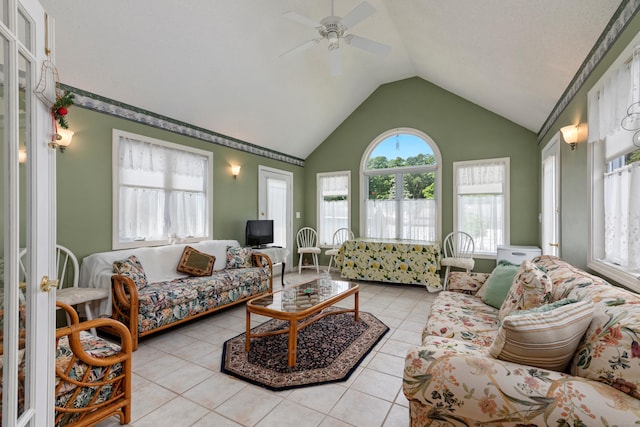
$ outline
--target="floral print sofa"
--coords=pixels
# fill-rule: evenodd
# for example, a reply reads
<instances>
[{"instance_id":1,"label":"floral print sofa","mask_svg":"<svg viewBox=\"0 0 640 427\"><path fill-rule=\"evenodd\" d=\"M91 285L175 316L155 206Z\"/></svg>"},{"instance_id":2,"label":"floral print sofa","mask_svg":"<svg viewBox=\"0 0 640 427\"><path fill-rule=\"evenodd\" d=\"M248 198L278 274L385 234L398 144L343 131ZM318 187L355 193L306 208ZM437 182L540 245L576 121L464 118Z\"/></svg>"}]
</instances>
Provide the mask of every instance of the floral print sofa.
<instances>
[{"instance_id":1,"label":"floral print sofa","mask_svg":"<svg viewBox=\"0 0 640 427\"><path fill-rule=\"evenodd\" d=\"M139 338L189 320L244 301L272 290L272 263L267 255L252 252L250 248L241 248L236 240L210 240L192 244L183 244L98 253L84 259L81 268L80 282L88 281L99 287L109 286L112 290L110 307L101 306L97 311L100 315L107 315L127 325L132 335L134 351L137 347ZM176 271L186 248L192 248L213 258L210 272L196 276ZM108 281L105 285L105 275Z\"/></svg>"},{"instance_id":2,"label":"floral print sofa","mask_svg":"<svg viewBox=\"0 0 640 427\"><path fill-rule=\"evenodd\" d=\"M543 281L548 283L537 309L523 311L520 315L540 315L543 320L545 306L577 301L590 306L585 335L576 334L576 351L566 355L568 363L562 371L542 368L493 357L491 351L501 338L497 331L507 323L506 316L500 324L499 315L505 304L523 304L527 298L520 294L511 300L509 295L500 309L484 304L478 294L489 275L481 273L452 273L449 290L436 296L423 332L422 345L408 351L404 367L403 391L409 402L411 426L478 426L482 425L545 426L627 426L640 424L640 296L610 284L571 265L556 257L540 256L532 261ZM534 354L537 348L524 345L523 350ZM563 333L561 328L552 334Z\"/></svg>"}]
</instances>

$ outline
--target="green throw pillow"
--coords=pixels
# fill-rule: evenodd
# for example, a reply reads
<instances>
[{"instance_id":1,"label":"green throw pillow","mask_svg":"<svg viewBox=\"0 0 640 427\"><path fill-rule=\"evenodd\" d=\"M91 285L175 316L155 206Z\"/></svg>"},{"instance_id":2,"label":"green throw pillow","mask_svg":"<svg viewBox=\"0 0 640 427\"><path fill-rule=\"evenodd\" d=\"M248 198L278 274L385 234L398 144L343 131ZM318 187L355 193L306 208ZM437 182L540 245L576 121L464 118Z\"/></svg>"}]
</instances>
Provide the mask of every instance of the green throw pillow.
<instances>
[{"instance_id":1,"label":"green throw pillow","mask_svg":"<svg viewBox=\"0 0 640 427\"><path fill-rule=\"evenodd\" d=\"M490 305L498 309L500 309L512 285L513 280L520 266L518 265L502 261L495 268L483 286L484 292L483 291L482 301L486 304Z\"/></svg>"}]
</instances>

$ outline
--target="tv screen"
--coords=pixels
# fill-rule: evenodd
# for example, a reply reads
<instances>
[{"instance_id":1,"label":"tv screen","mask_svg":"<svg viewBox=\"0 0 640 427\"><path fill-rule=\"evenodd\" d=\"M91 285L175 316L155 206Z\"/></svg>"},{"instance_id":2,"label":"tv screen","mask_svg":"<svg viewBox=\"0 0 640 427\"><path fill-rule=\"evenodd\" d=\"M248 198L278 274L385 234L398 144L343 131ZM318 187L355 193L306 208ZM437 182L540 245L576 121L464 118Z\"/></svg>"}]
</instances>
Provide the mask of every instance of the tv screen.
<instances>
[{"instance_id":1,"label":"tv screen","mask_svg":"<svg viewBox=\"0 0 640 427\"><path fill-rule=\"evenodd\" d=\"M273 237L274 233L274 229L273 220L249 220L246 224L246 246L258 247L273 243L274 239Z\"/></svg>"}]
</instances>

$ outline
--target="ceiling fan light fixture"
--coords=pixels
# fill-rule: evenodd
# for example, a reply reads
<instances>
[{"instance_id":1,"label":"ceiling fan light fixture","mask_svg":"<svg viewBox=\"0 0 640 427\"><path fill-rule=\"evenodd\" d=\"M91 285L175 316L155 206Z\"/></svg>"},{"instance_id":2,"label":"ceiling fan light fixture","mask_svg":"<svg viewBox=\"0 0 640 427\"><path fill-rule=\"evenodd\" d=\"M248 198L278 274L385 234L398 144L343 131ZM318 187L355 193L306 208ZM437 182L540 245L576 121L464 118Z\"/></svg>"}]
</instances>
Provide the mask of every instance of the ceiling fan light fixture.
<instances>
[{"instance_id":1,"label":"ceiling fan light fixture","mask_svg":"<svg viewBox=\"0 0 640 427\"><path fill-rule=\"evenodd\" d=\"M311 46L325 40L328 42L329 59L331 74L333 76L339 75L341 71L339 51L341 39L350 45L376 55L383 56L387 55L391 51L391 47L364 37L358 36L347 32L373 14L377 10L365 0L364 0L343 17L334 15L334 0L331 0L331 15L324 18L318 23L313 20L294 12L288 12L282 15L291 20L316 29L320 37L306 42L299 46L289 50L280 56L286 55L306 49Z\"/></svg>"},{"instance_id":2,"label":"ceiling fan light fixture","mask_svg":"<svg viewBox=\"0 0 640 427\"><path fill-rule=\"evenodd\" d=\"M327 37L330 44L335 44L338 42L339 36L339 35L337 31L330 31L327 33Z\"/></svg>"}]
</instances>

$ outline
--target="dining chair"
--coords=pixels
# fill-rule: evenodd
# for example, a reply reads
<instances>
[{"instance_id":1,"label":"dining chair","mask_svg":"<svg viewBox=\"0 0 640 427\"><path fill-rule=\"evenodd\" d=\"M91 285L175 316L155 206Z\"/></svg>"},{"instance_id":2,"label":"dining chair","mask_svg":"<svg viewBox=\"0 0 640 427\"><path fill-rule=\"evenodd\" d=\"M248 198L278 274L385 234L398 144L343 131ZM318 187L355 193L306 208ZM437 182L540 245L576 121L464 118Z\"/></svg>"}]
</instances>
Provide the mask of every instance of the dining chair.
<instances>
[{"instance_id":1,"label":"dining chair","mask_svg":"<svg viewBox=\"0 0 640 427\"><path fill-rule=\"evenodd\" d=\"M338 253L341 246L345 241L355 238L354 233L346 227L344 228L340 228L335 231L333 235L332 242L332 248L325 251L325 255L330 256L330 260L327 271L330 271L331 269L334 258Z\"/></svg>"},{"instance_id":2,"label":"dining chair","mask_svg":"<svg viewBox=\"0 0 640 427\"><path fill-rule=\"evenodd\" d=\"M303 267L303 260L304 254L309 254L312 256L313 262L317 270L318 275L320 274L319 269L318 256L321 252L321 249L315 245L318 239L316 229L309 227L303 227L298 232L296 238L299 257L299 275ZM313 265L304 266L304 267L313 268Z\"/></svg>"},{"instance_id":3,"label":"dining chair","mask_svg":"<svg viewBox=\"0 0 640 427\"><path fill-rule=\"evenodd\" d=\"M79 264L74 254L67 248L61 245L56 245L56 258L58 287L56 293L56 300L71 306L81 305L88 321L94 319L93 311L91 307L93 303L108 297L109 293L109 289L79 287ZM23 258L26 253L26 249L22 249L20 253L20 266L23 276L26 276L26 270ZM91 332L96 336L96 330L92 327Z\"/></svg>"},{"instance_id":4,"label":"dining chair","mask_svg":"<svg viewBox=\"0 0 640 427\"><path fill-rule=\"evenodd\" d=\"M474 268L475 263L473 258L474 250L474 242L472 237L466 232L459 231L449 233L445 238L443 244L444 256L441 260L441 265L446 267L443 286L443 290L446 290L448 282L448 277L451 267L463 269L469 272Z\"/></svg>"},{"instance_id":5,"label":"dining chair","mask_svg":"<svg viewBox=\"0 0 640 427\"><path fill-rule=\"evenodd\" d=\"M87 320L95 319L92 309L92 303L109 297L109 290L100 288L79 287L78 279L79 277L79 265L76 257L69 249L61 245L56 245L56 259L59 283L56 295L56 300L71 306L80 305L83 309ZM73 270L70 274L71 282L71 286L65 286L68 267ZM96 336L96 331L94 327L91 331Z\"/></svg>"}]
</instances>

